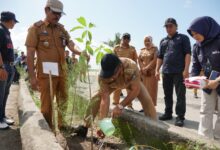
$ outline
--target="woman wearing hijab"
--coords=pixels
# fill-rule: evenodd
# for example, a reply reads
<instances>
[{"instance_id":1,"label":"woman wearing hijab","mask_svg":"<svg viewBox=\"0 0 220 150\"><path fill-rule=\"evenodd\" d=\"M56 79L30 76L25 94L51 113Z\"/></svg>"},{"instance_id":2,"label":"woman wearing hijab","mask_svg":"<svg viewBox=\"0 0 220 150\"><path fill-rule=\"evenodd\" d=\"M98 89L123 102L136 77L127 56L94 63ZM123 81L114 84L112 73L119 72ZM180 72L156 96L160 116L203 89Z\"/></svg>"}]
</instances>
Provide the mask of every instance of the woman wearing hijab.
<instances>
[{"instance_id":1,"label":"woman wearing hijab","mask_svg":"<svg viewBox=\"0 0 220 150\"><path fill-rule=\"evenodd\" d=\"M139 66L140 66L142 82L143 82L150 95L152 98L155 107L157 104L157 96L158 86L158 82L156 79L155 74L157 55L157 47L154 46L152 42L152 38L151 36L147 36L144 38L144 42L145 48L142 48L138 58Z\"/></svg>"},{"instance_id":2,"label":"woman wearing hijab","mask_svg":"<svg viewBox=\"0 0 220 150\"><path fill-rule=\"evenodd\" d=\"M204 74L207 78L207 86L203 89L201 102L200 117L200 122L198 132L198 134L204 136L208 138L220 140L220 111L218 111L217 116L217 120L213 130L213 115L217 107L220 108L220 64L219 57L220 59L220 26L213 18L204 16L206 17L200 17L195 19L191 24L187 32L197 41L193 48L193 57L192 76L198 76L203 69Z\"/></svg>"}]
</instances>

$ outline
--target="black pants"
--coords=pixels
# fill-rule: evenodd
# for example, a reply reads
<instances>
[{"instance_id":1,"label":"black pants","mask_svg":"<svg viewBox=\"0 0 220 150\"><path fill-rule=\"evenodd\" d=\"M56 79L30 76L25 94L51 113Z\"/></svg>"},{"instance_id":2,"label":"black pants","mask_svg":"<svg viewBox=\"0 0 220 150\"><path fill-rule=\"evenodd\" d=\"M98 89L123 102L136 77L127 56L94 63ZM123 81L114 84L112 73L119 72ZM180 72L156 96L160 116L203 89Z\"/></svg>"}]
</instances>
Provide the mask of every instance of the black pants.
<instances>
[{"instance_id":1,"label":"black pants","mask_svg":"<svg viewBox=\"0 0 220 150\"><path fill-rule=\"evenodd\" d=\"M175 85L175 89L177 97L177 101L175 111L176 109L176 115L181 118L184 119L185 114L186 110L186 89L184 84L183 77L182 73L177 73L179 74L163 74L163 86L165 97L164 96L165 102L165 114L170 115L172 115L173 111L173 88Z\"/></svg>"}]
</instances>

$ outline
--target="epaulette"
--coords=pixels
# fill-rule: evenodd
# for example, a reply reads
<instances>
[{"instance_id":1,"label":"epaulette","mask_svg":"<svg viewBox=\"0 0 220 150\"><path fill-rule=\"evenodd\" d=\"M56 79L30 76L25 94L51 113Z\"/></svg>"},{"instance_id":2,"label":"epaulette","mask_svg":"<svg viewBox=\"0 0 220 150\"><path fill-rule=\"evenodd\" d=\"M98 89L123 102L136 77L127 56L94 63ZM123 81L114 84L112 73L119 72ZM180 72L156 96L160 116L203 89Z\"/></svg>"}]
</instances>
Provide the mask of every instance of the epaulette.
<instances>
[{"instance_id":1,"label":"epaulette","mask_svg":"<svg viewBox=\"0 0 220 150\"><path fill-rule=\"evenodd\" d=\"M64 25L59 23L57 23L58 26L64 28Z\"/></svg>"},{"instance_id":2,"label":"epaulette","mask_svg":"<svg viewBox=\"0 0 220 150\"><path fill-rule=\"evenodd\" d=\"M115 48L119 48L120 46L121 45L116 45Z\"/></svg>"},{"instance_id":3,"label":"epaulette","mask_svg":"<svg viewBox=\"0 0 220 150\"><path fill-rule=\"evenodd\" d=\"M135 49L135 47L134 46L130 46L130 48Z\"/></svg>"},{"instance_id":4,"label":"epaulette","mask_svg":"<svg viewBox=\"0 0 220 150\"><path fill-rule=\"evenodd\" d=\"M35 23L34 22L34 26L40 27L44 22L41 20Z\"/></svg>"}]
</instances>

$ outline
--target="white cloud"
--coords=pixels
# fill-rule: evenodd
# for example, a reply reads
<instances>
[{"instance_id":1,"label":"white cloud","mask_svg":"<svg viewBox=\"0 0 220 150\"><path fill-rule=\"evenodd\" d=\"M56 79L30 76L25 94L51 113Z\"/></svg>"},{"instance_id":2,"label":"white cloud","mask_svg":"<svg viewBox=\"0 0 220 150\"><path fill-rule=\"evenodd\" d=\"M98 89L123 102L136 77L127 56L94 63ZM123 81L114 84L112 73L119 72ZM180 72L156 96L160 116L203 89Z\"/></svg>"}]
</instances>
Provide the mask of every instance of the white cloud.
<instances>
[{"instance_id":1,"label":"white cloud","mask_svg":"<svg viewBox=\"0 0 220 150\"><path fill-rule=\"evenodd\" d=\"M11 36L13 43L15 49L19 48L18 49L26 52L26 48L24 44L25 44L25 42L27 34L27 29L29 28L25 27L17 28L16 27L12 30L11 31Z\"/></svg>"},{"instance_id":2,"label":"white cloud","mask_svg":"<svg viewBox=\"0 0 220 150\"><path fill-rule=\"evenodd\" d=\"M184 8L191 8L192 6L192 2L193 4L192 0L185 0L184 4Z\"/></svg>"}]
</instances>

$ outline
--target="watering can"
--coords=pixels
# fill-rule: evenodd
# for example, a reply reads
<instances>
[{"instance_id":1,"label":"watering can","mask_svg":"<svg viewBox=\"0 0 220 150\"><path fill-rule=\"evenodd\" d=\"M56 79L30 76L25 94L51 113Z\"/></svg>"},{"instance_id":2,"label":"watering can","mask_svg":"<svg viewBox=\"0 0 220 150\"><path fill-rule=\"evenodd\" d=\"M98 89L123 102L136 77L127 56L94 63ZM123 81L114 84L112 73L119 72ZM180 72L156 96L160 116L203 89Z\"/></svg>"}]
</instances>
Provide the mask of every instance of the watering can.
<instances>
[{"instance_id":1,"label":"watering can","mask_svg":"<svg viewBox=\"0 0 220 150\"><path fill-rule=\"evenodd\" d=\"M102 131L106 136L110 136L115 132L115 128L112 122L112 118L105 118L102 120L98 122L100 123L98 123L100 128Z\"/></svg>"},{"instance_id":2,"label":"watering can","mask_svg":"<svg viewBox=\"0 0 220 150\"><path fill-rule=\"evenodd\" d=\"M159 150L155 148L150 146L144 145L134 145L136 146L132 146L129 150Z\"/></svg>"}]
</instances>

